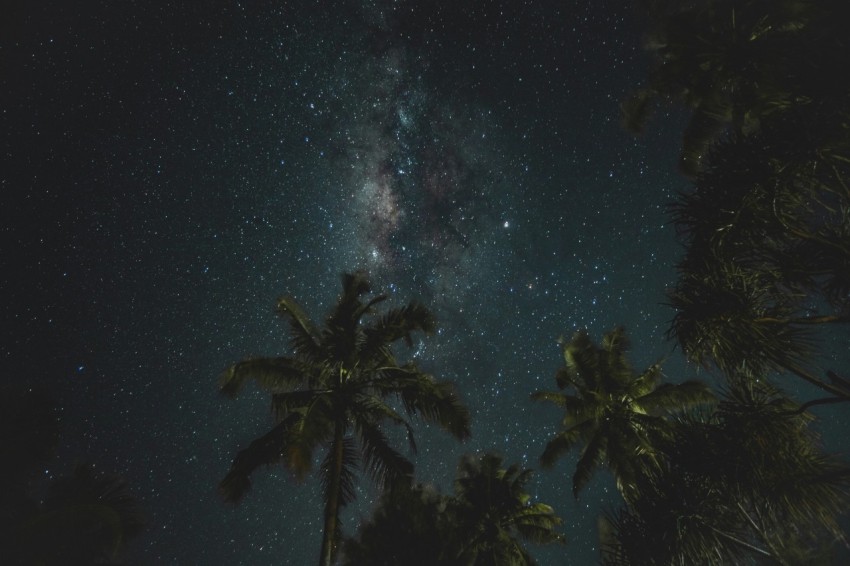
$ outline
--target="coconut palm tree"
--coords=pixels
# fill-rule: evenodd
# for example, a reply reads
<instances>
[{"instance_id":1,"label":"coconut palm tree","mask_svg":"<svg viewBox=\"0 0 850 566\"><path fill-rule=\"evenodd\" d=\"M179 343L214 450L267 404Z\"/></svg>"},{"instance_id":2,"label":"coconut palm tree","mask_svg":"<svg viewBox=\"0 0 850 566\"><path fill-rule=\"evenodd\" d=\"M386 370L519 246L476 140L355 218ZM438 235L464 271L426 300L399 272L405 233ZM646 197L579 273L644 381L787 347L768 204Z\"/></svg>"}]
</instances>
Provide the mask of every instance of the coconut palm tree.
<instances>
[{"instance_id":1,"label":"coconut palm tree","mask_svg":"<svg viewBox=\"0 0 850 566\"><path fill-rule=\"evenodd\" d=\"M563 522L549 505L539 502L532 502L531 497L525 490L533 472L529 469L521 469L515 465L503 469L501 457L490 453L479 456L467 456L461 460L458 476L454 485L455 494L450 514L455 528L455 542L451 553L454 563L466 566L529 566L535 563L522 544L522 540L539 544L564 543L566 538L556 530Z\"/></svg>"},{"instance_id":2,"label":"coconut palm tree","mask_svg":"<svg viewBox=\"0 0 850 566\"><path fill-rule=\"evenodd\" d=\"M662 373L660 364L656 364L639 374L635 374L625 355L630 347L624 329L620 327L605 335L601 347L594 344L585 331L578 331L570 341L562 342L565 364L555 376L559 392L535 392L531 399L551 402L564 409L563 428L547 445L541 457L543 467L552 467L559 458L579 443L583 446L573 479L573 493L576 497L601 464L607 466L614 475L618 489L628 502L637 496L637 480L643 469L658 467L660 455L656 445L670 433L665 415L670 412L712 401L713 396L703 382L689 381L679 384L661 384Z\"/></svg>"},{"instance_id":3,"label":"coconut palm tree","mask_svg":"<svg viewBox=\"0 0 850 566\"><path fill-rule=\"evenodd\" d=\"M385 493L370 521L362 526L357 538L346 541L343 565L348 566L393 566L398 564L444 566L529 566L536 563L523 546L524 541L540 544L564 543L564 536L556 530L563 522L548 504L533 501L525 490L533 471L513 465L504 469L501 457L491 454L465 456L460 463L453 496L443 496L430 487L418 485L413 487L399 486Z\"/></svg>"},{"instance_id":4,"label":"coconut palm tree","mask_svg":"<svg viewBox=\"0 0 850 566\"><path fill-rule=\"evenodd\" d=\"M369 520L361 524L356 537L346 539L343 549L342 566L396 566L402 564L406 566L438 566L451 564L446 557L446 551L454 530L446 512L452 498L441 494L433 487L419 484L410 486L402 484L384 492Z\"/></svg>"},{"instance_id":5,"label":"coconut palm tree","mask_svg":"<svg viewBox=\"0 0 850 566\"><path fill-rule=\"evenodd\" d=\"M447 430L459 440L470 436L469 415L449 382L439 382L412 363L398 364L391 346L402 338L410 345L412 331L431 332L435 326L433 316L423 305L413 302L375 317L375 306L387 298L383 294L364 302L362 298L371 291L363 272L342 276L343 292L321 329L315 326L291 297L281 298L277 304L278 314L289 321L292 355L287 357L246 359L228 368L221 377L220 388L224 394L234 398L248 379L270 394L276 426L238 453L220 486L225 499L238 503L251 486L250 476L258 467L281 462L301 479L310 471L316 449L328 450L320 468L325 503L323 539L319 565L328 566L334 561L339 535L339 510L353 500L355 476L358 460L380 489L401 482L409 482L413 469L412 462L392 447L381 427L387 422L405 429L411 450L415 450L412 424L390 401L395 400L407 415L416 415Z\"/></svg>"}]
</instances>

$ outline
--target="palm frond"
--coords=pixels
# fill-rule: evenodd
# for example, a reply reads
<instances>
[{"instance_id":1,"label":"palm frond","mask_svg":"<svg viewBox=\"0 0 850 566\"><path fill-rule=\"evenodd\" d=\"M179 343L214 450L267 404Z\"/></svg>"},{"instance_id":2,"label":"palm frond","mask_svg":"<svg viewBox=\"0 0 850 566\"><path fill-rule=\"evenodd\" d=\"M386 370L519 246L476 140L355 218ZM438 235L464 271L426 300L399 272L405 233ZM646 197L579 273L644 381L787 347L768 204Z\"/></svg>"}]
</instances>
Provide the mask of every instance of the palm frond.
<instances>
[{"instance_id":1,"label":"palm frond","mask_svg":"<svg viewBox=\"0 0 850 566\"><path fill-rule=\"evenodd\" d=\"M645 411L655 414L662 412L680 411L697 405L714 403L716 399L709 387L701 381L691 380L679 384L663 383L651 392L635 400Z\"/></svg>"},{"instance_id":2,"label":"palm frond","mask_svg":"<svg viewBox=\"0 0 850 566\"><path fill-rule=\"evenodd\" d=\"M558 392L540 391L536 391L529 396L532 401L545 401L551 403L560 408L571 410L575 410L583 401L571 395Z\"/></svg>"},{"instance_id":3,"label":"palm frond","mask_svg":"<svg viewBox=\"0 0 850 566\"><path fill-rule=\"evenodd\" d=\"M625 354L631 349L631 344L623 327L619 326L603 336L601 349L597 349L600 360L600 373L598 377L604 384L605 390L610 391L626 387L634 379L632 367Z\"/></svg>"},{"instance_id":4,"label":"palm frond","mask_svg":"<svg viewBox=\"0 0 850 566\"><path fill-rule=\"evenodd\" d=\"M353 438L342 438L342 457L339 484L338 498L340 508L345 507L356 499L356 472L359 462L358 452ZM320 469L320 474L323 496L326 503L329 497L331 471L335 463L333 451L329 450L322 462Z\"/></svg>"},{"instance_id":5,"label":"palm frond","mask_svg":"<svg viewBox=\"0 0 850 566\"><path fill-rule=\"evenodd\" d=\"M413 345L411 333L415 331L430 333L435 329L435 319L430 310L420 303L412 302L405 306L390 310L366 327L364 331L365 337L365 342L363 346L363 357L368 360L379 358L379 354L385 356L387 347L398 340L404 339L409 348Z\"/></svg>"},{"instance_id":6,"label":"palm frond","mask_svg":"<svg viewBox=\"0 0 850 566\"><path fill-rule=\"evenodd\" d=\"M381 389L383 395L397 394L408 414L418 415L425 420L438 425L462 441L470 435L470 416L468 410L461 402L452 383L445 381L437 381L431 376L422 372L412 365L408 364L399 368L388 368L384 373L386 377L374 385Z\"/></svg>"},{"instance_id":7,"label":"palm frond","mask_svg":"<svg viewBox=\"0 0 850 566\"><path fill-rule=\"evenodd\" d=\"M305 413L313 403L319 396L328 394L328 390L299 390L273 394L271 402L272 412L276 420L280 421L293 412Z\"/></svg>"},{"instance_id":8,"label":"palm frond","mask_svg":"<svg viewBox=\"0 0 850 566\"><path fill-rule=\"evenodd\" d=\"M408 484L412 478L413 472L413 464L390 446L386 437L379 429L371 423L364 421L360 421L355 424L361 445L364 459L364 466L380 490L399 483Z\"/></svg>"},{"instance_id":9,"label":"palm frond","mask_svg":"<svg viewBox=\"0 0 850 566\"><path fill-rule=\"evenodd\" d=\"M404 427L407 437L409 450L414 454L417 452L417 447L412 426L407 420L394 409L379 398L368 395L358 395L349 410L351 413L355 422L361 422L378 423L384 420L388 420L395 425Z\"/></svg>"},{"instance_id":10,"label":"palm frond","mask_svg":"<svg viewBox=\"0 0 850 566\"><path fill-rule=\"evenodd\" d=\"M271 393L290 390L303 382L306 376L306 366L302 363L289 357L280 357L276 358L259 358L243 360L227 368L219 378L219 388L220 392L230 398L235 398L241 390L246 380L253 380L262 389Z\"/></svg>"},{"instance_id":11,"label":"palm frond","mask_svg":"<svg viewBox=\"0 0 850 566\"><path fill-rule=\"evenodd\" d=\"M648 89L639 89L620 103L620 111L621 123L625 130L635 135L643 134L652 112L653 93Z\"/></svg>"},{"instance_id":12,"label":"palm frond","mask_svg":"<svg viewBox=\"0 0 850 566\"><path fill-rule=\"evenodd\" d=\"M583 450L577 463L575 472L572 481L573 485L572 489L574 497L577 498L579 492L587 483L593 475L598 467L604 463L607 443L604 434L596 434L590 440Z\"/></svg>"},{"instance_id":13,"label":"palm frond","mask_svg":"<svg viewBox=\"0 0 850 566\"><path fill-rule=\"evenodd\" d=\"M279 316L289 319L291 345L297 354L313 362L321 360L321 333L293 297L283 296L277 300L276 309Z\"/></svg>"},{"instance_id":14,"label":"palm frond","mask_svg":"<svg viewBox=\"0 0 850 566\"><path fill-rule=\"evenodd\" d=\"M657 362L648 368L628 385L628 390L630 395L636 398L641 397L650 393L657 388L663 376L662 367L662 362Z\"/></svg>"},{"instance_id":15,"label":"palm frond","mask_svg":"<svg viewBox=\"0 0 850 566\"><path fill-rule=\"evenodd\" d=\"M583 437L583 435L592 430L593 424L591 421L586 421L568 429L560 432L552 439L547 444L540 458L541 465L545 468L550 468L554 466L558 459L571 450Z\"/></svg>"},{"instance_id":16,"label":"palm frond","mask_svg":"<svg viewBox=\"0 0 850 566\"><path fill-rule=\"evenodd\" d=\"M593 390L597 387L596 379L599 373L600 360L598 352L585 330L580 330L574 334L570 341L563 344L563 352L565 363L564 367L566 371L561 380L565 383L576 384L577 387Z\"/></svg>"},{"instance_id":17,"label":"palm frond","mask_svg":"<svg viewBox=\"0 0 850 566\"><path fill-rule=\"evenodd\" d=\"M237 453L226 476L219 484L219 490L222 496L228 503L239 503L251 487L251 476L255 470L262 466L272 465L283 460L287 444L287 434L289 430L301 418L299 414L291 414L287 419L279 423L270 431L261 437L255 440L245 449Z\"/></svg>"},{"instance_id":18,"label":"palm frond","mask_svg":"<svg viewBox=\"0 0 850 566\"><path fill-rule=\"evenodd\" d=\"M337 416L334 411L333 399L328 395L314 395L310 405L296 412L301 416L288 431L285 464L296 476L300 482L312 468L314 449L328 442L333 437Z\"/></svg>"},{"instance_id":19,"label":"palm frond","mask_svg":"<svg viewBox=\"0 0 850 566\"><path fill-rule=\"evenodd\" d=\"M563 525L563 519L555 515L554 509L550 506L543 503L535 503L516 512L512 524L522 538L538 544L559 543L566 543L566 537L555 529Z\"/></svg>"}]
</instances>

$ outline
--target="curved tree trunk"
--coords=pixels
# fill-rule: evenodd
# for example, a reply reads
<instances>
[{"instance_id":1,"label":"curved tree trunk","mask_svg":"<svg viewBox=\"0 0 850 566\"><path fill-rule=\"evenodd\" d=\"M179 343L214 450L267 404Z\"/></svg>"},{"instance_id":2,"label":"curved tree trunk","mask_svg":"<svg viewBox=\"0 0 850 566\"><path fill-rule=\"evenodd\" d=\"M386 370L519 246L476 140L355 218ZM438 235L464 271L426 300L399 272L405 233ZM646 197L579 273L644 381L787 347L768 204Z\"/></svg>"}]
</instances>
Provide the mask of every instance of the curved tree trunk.
<instances>
[{"instance_id":1,"label":"curved tree trunk","mask_svg":"<svg viewBox=\"0 0 850 566\"><path fill-rule=\"evenodd\" d=\"M319 566L332 566L336 552L336 543L338 524L340 481L343 462L343 450L344 428L342 423L337 422L335 426L334 440L331 447L332 453L330 464L324 521L323 538Z\"/></svg>"}]
</instances>

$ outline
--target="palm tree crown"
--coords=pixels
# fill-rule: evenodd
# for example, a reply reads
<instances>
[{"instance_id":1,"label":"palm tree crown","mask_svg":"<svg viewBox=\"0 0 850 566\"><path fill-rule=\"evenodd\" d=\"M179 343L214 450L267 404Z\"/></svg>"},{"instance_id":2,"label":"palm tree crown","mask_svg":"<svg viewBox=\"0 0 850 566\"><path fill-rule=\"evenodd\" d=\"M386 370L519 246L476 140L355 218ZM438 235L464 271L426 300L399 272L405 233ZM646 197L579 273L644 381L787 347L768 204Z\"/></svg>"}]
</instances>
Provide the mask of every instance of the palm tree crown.
<instances>
[{"instance_id":1,"label":"palm tree crown","mask_svg":"<svg viewBox=\"0 0 850 566\"><path fill-rule=\"evenodd\" d=\"M289 321L293 356L242 360L225 371L220 382L221 393L235 398L246 380L251 379L270 394L276 423L269 432L238 453L220 486L225 499L238 503L250 487L250 475L260 466L281 462L301 479L311 469L314 451L320 447L328 450L320 469L325 501L324 530L320 564L331 565L336 553L340 509L355 498L354 483L358 460L380 488L400 482L409 482L413 471L413 463L391 446L381 427L386 421L405 428L412 452L415 446L411 423L389 400L396 399L403 412L437 424L460 440L469 436L469 415L450 383L437 381L412 363L398 364L392 350L392 344L403 338L410 345L413 331L431 332L434 328L434 317L423 305L413 302L364 321L387 296L381 295L364 302L361 298L370 292L370 286L363 272L342 276L343 292L321 329L315 326L291 297L280 298L277 305L278 314Z\"/></svg>"},{"instance_id":2,"label":"palm tree crown","mask_svg":"<svg viewBox=\"0 0 850 566\"><path fill-rule=\"evenodd\" d=\"M552 507L544 503L531 501L531 497L525 490L533 472L529 469L521 470L516 464L503 469L501 457L491 454L485 454L479 457L466 457L461 462L455 488L454 522L458 531L455 554L458 564L471 565L506 565L527 566L535 563L521 544L520 539L540 544L565 542L564 536L555 529L564 521L555 515Z\"/></svg>"},{"instance_id":3,"label":"palm tree crown","mask_svg":"<svg viewBox=\"0 0 850 566\"><path fill-rule=\"evenodd\" d=\"M462 458L454 485L454 496L442 495L432 487L419 485L395 487L384 494L370 521L361 526L358 538L346 541L344 565L351 566L427 565L432 566L530 566L536 563L523 546L525 541L541 544L564 542L564 536L556 530L563 522L548 504L533 501L525 490L533 471L513 465L504 469L502 458L492 454L466 456Z\"/></svg>"},{"instance_id":4,"label":"palm tree crown","mask_svg":"<svg viewBox=\"0 0 850 566\"><path fill-rule=\"evenodd\" d=\"M614 475L620 492L627 501L636 497L637 479L643 467L657 467L660 454L655 446L669 433L664 413L711 401L713 397L705 385L697 380L677 384L661 384L661 364L655 364L640 374L635 374L626 358L629 343L623 328L617 328L604 336L601 347L593 344L585 331L578 331L570 341L562 343L565 363L555 376L560 392L535 392L531 399L549 401L564 409L563 428L547 445L541 457L543 467L552 467L557 459L579 443L584 444L573 478L574 497L589 480L599 465L606 464ZM575 393L565 393L565 389L572 389Z\"/></svg>"}]
</instances>

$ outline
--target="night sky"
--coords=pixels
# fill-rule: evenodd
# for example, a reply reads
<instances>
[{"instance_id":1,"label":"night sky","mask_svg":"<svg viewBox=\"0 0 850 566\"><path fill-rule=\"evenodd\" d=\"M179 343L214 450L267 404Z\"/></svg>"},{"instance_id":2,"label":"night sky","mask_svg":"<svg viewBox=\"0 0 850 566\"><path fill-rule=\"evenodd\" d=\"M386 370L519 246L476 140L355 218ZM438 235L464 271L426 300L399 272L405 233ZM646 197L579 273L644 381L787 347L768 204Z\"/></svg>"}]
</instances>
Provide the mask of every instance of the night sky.
<instances>
[{"instance_id":1,"label":"night sky","mask_svg":"<svg viewBox=\"0 0 850 566\"><path fill-rule=\"evenodd\" d=\"M215 490L236 453L271 424L267 398L252 388L234 403L217 394L216 379L224 368L245 356L286 355L286 327L272 312L276 297L290 293L319 321L337 298L341 272L367 269L376 290L388 292L396 306L418 298L435 311L440 329L404 353L436 376L455 381L473 416L473 439L461 445L440 431L418 426L417 481L437 483L448 493L461 453L492 449L532 469L559 420L558 409L529 402L531 391L555 388L553 376L562 359L556 339L585 326L595 339L618 324L625 325L635 344L632 359L638 370L673 352L665 371L673 382L695 377L663 335L673 313L662 304L680 252L665 207L689 183L675 171L683 114L661 112L642 139L623 132L618 121L618 102L646 76L638 11L624 1L362 2L127 2L13 2L0 27L0 311L3 378L45 387L61 410L61 447L45 478L62 475L83 459L125 477L147 513L148 529L127 548L131 564L305 564L318 558L322 521L318 480L299 485L279 468L256 474L254 488L240 507L225 506ZM570 492L575 453L550 471L537 472L531 490L564 517L568 546L533 550L541 564L592 564L598 559L596 516L620 501L609 477L600 473L575 502ZM365 479L357 502L344 513L347 535L368 515L376 494Z\"/></svg>"}]
</instances>

